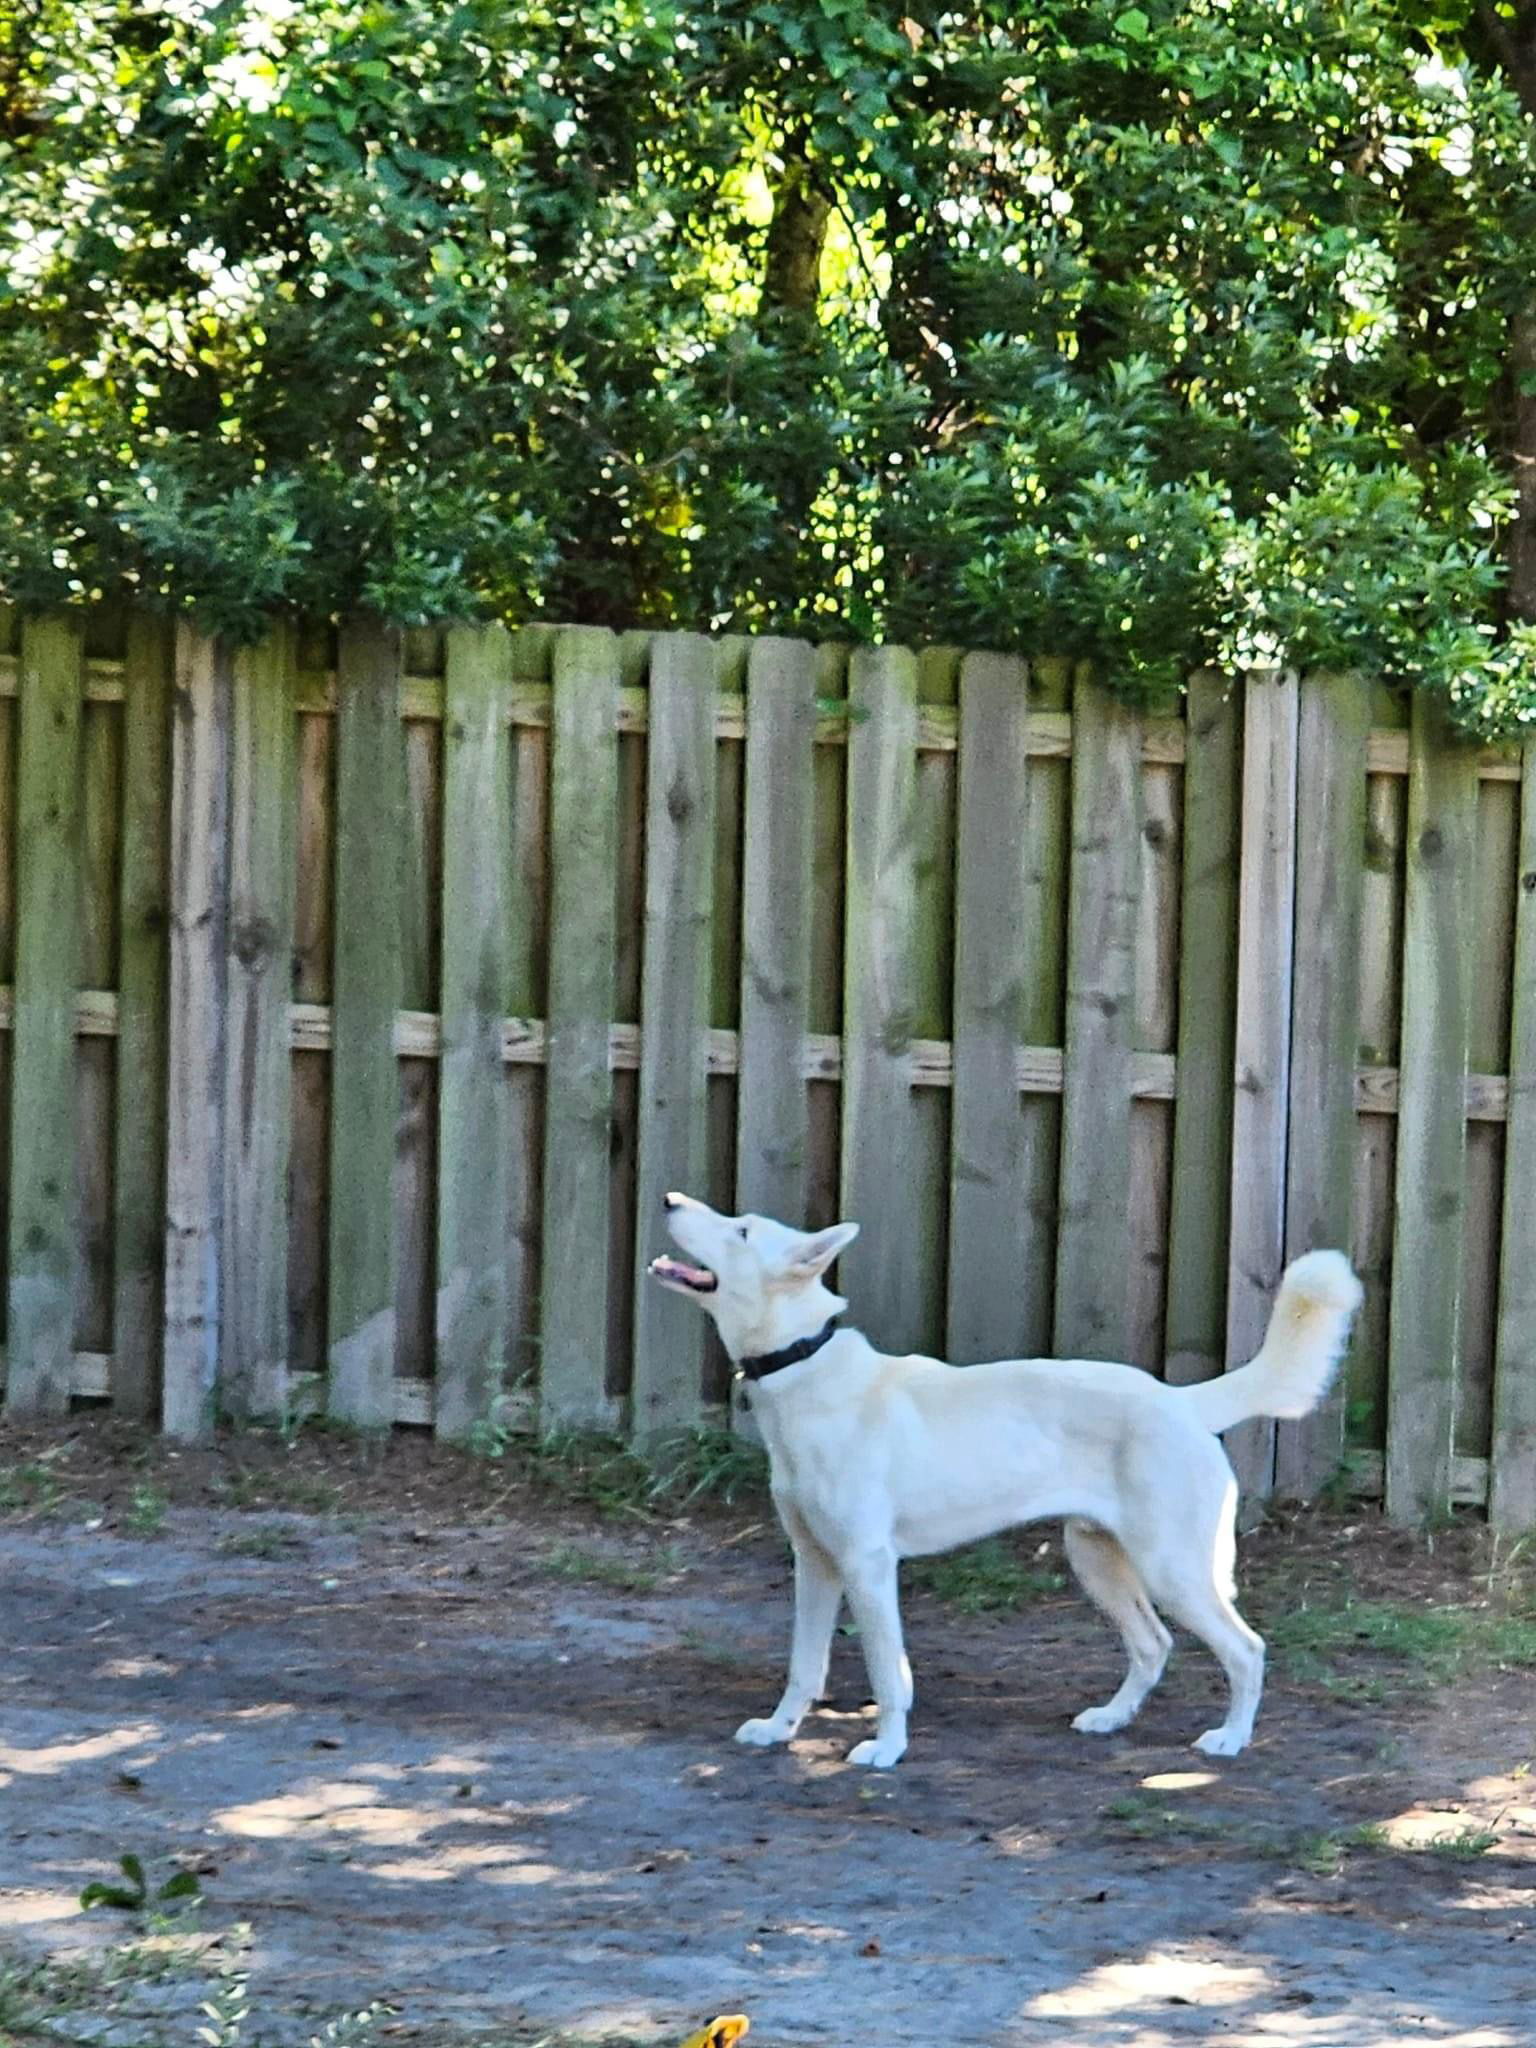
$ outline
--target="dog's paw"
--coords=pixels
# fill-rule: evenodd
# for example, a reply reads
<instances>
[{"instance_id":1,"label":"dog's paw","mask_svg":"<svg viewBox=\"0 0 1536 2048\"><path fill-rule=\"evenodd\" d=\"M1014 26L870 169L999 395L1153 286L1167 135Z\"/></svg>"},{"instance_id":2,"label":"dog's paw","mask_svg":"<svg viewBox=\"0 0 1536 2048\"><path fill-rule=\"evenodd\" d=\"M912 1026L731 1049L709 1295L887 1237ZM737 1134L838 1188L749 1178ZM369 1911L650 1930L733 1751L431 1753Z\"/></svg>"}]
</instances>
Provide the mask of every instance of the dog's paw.
<instances>
[{"instance_id":1,"label":"dog's paw","mask_svg":"<svg viewBox=\"0 0 1536 2048\"><path fill-rule=\"evenodd\" d=\"M1207 1731L1197 1738L1193 1745L1198 1750L1207 1755L1217 1757L1228 1757L1238 1755L1246 1745L1246 1738L1236 1732L1222 1726Z\"/></svg>"},{"instance_id":2,"label":"dog's paw","mask_svg":"<svg viewBox=\"0 0 1536 2048\"><path fill-rule=\"evenodd\" d=\"M1079 1732L1092 1735L1108 1735L1119 1731L1127 1725L1131 1716L1121 1710L1107 1706L1087 1708L1077 1714L1072 1721L1072 1727Z\"/></svg>"},{"instance_id":3,"label":"dog's paw","mask_svg":"<svg viewBox=\"0 0 1536 2048\"><path fill-rule=\"evenodd\" d=\"M900 1760L905 1751L905 1741L897 1742L876 1737L859 1743L848 1754L846 1760L850 1765L879 1769L890 1769Z\"/></svg>"},{"instance_id":4,"label":"dog's paw","mask_svg":"<svg viewBox=\"0 0 1536 2048\"><path fill-rule=\"evenodd\" d=\"M747 1746L768 1747L789 1741L794 1731L775 1717L748 1719L735 1732L734 1741Z\"/></svg>"}]
</instances>

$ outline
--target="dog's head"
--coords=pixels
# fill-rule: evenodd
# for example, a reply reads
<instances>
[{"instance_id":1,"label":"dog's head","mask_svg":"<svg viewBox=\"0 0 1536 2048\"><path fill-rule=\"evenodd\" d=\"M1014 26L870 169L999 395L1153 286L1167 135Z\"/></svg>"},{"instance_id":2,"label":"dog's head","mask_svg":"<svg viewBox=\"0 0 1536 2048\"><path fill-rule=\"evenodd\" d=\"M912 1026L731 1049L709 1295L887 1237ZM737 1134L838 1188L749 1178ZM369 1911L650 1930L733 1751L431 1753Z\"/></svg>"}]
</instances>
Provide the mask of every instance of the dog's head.
<instances>
[{"instance_id":1,"label":"dog's head","mask_svg":"<svg viewBox=\"0 0 1536 2048\"><path fill-rule=\"evenodd\" d=\"M694 1299L712 1315L732 1358L765 1355L817 1333L846 1304L822 1285L824 1273L858 1233L858 1224L840 1223L815 1233L799 1232L764 1216L723 1216L702 1202L676 1192L663 1197L669 1235L686 1258L657 1257L648 1268L650 1276L671 1290Z\"/></svg>"}]
</instances>

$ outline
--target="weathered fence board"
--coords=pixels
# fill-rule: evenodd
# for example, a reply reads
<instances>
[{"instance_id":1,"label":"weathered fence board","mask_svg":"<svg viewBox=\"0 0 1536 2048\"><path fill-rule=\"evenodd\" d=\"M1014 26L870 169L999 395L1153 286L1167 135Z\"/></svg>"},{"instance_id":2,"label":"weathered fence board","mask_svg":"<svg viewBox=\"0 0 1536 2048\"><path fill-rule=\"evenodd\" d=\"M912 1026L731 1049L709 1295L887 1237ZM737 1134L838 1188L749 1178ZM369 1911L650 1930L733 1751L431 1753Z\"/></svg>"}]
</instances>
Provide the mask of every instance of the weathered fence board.
<instances>
[{"instance_id":1,"label":"weathered fence board","mask_svg":"<svg viewBox=\"0 0 1536 2048\"><path fill-rule=\"evenodd\" d=\"M1054 1348L1059 1355L1123 1360L1128 1344L1128 1235L1130 1223L1132 1061L1134 1048L1135 952L1142 810L1140 720L1095 683L1079 676L1074 697L1071 836L1059 1216L1056 1262Z\"/></svg>"},{"instance_id":2,"label":"weathered fence board","mask_svg":"<svg viewBox=\"0 0 1536 2048\"><path fill-rule=\"evenodd\" d=\"M1024 1121L1017 1089L1017 1051L1024 986L1029 974L1025 929L1027 671L1021 661L974 654L961 668L953 1041L947 1334L949 1356L958 1363L1021 1355L1028 1340L1027 1291L1014 1277L1040 1270L1049 1252L1037 1239L1026 1170Z\"/></svg>"},{"instance_id":3,"label":"weathered fence board","mask_svg":"<svg viewBox=\"0 0 1536 2048\"><path fill-rule=\"evenodd\" d=\"M393 1028L400 1005L403 951L400 940L401 871L405 838L403 737L399 717L401 651L398 633L368 623L346 628L340 644L336 749L335 913L331 1060L331 1189L328 1260L328 1411L335 1420L363 1428L380 1428L391 1422L396 1343L395 1255L392 1199L399 1086Z\"/></svg>"},{"instance_id":4,"label":"weathered fence board","mask_svg":"<svg viewBox=\"0 0 1536 2048\"><path fill-rule=\"evenodd\" d=\"M1227 1322L1227 1364L1230 1369L1251 1360L1262 1344L1284 1259L1286 1160L1293 960L1298 714L1298 688L1294 674L1280 673L1250 677L1245 690L1242 781L1243 803L1240 867ZM1227 1433L1226 1448L1245 1494L1267 1495L1273 1480L1274 1424L1256 1419Z\"/></svg>"},{"instance_id":5,"label":"weathered fence board","mask_svg":"<svg viewBox=\"0 0 1536 2048\"><path fill-rule=\"evenodd\" d=\"M633 1422L643 1440L695 1421L701 1396L706 1324L696 1307L647 1280L644 1267L665 1242L661 1196L670 1189L702 1196L706 1171L707 1064L705 1054L710 994L716 661L713 645L700 635L665 635L653 643L647 788L645 917L636 1185Z\"/></svg>"},{"instance_id":6,"label":"weathered fence board","mask_svg":"<svg viewBox=\"0 0 1536 2048\"><path fill-rule=\"evenodd\" d=\"M297 733L294 703L295 653L292 632L280 628L260 646L236 653L231 684L230 891L227 964L228 1010L226 1098L228 1125L225 1195L225 1309L219 1404L239 1418L281 1415L287 1406L288 1292L288 1187L291 1063L286 1026L291 998L294 902Z\"/></svg>"},{"instance_id":7,"label":"weathered fence board","mask_svg":"<svg viewBox=\"0 0 1536 2048\"><path fill-rule=\"evenodd\" d=\"M173 641L171 628L162 620L134 616L129 622L125 660L119 932L114 1183L114 1283L111 1392L115 1409L129 1420L149 1421L158 1397L164 1222L167 932L169 917L170 746L169 715Z\"/></svg>"},{"instance_id":8,"label":"weathered fence board","mask_svg":"<svg viewBox=\"0 0 1536 2048\"><path fill-rule=\"evenodd\" d=\"M80 938L80 755L83 661L80 625L60 616L25 622L21 647L22 708L17 780L16 989L12 1033L8 1286L8 1412L21 1417L60 1416L68 1409L72 1374L78 1241L75 1170L76 1059L73 1027Z\"/></svg>"},{"instance_id":9,"label":"weathered fence board","mask_svg":"<svg viewBox=\"0 0 1536 2048\"><path fill-rule=\"evenodd\" d=\"M1299 704L1297 810L1302 826L1297 838L1285 1247L1286 1260L1316 1248L1350 1248L1356 1117L1354 1074L1359 1036L1359 955L1366 824L1366 760L1370 696L1355 677L1316 675L1303 679ZM1275 1486L1282 1498L1309 1498L1337 1470L1343 1452L1347 1378L1342 1372L1328 1401L1304 1420L1280 1424L1276 1437Z\"/></svg>"},{"instance_id":10,"label":"weathered fence board","mask_svg":"<svg viewBox=\"0 0 1536 2048\"><path fill-rule=\"evenodd\" d=\"M1184 796L1177 1057L1180 1080L1175 1103L1168 1240L1165 1377L1176 1384L1214 1377L1225 1368L1225 1348L1241 806L1241 695L1226 678L1202 672L1189 683Z\"/></svg>"},{"instance_id":11,"label":"weathered fence board","mask_svg":"<svg viewBox=\"0 0 1536 2048\"><path fill-rule=\"evenodd\" d=\"M1429 699L1414 706L1409 777L1408 856L1403 962L1402 1093L1397 1132L1393 1281L1385 1471L1386 1512L1395 1520L1414 1521L1446 1512L1450 1503L1461 1310L1466 1150L1465 1084L1470 1014L1470 907L1476 827L1477 768L1474 750L1448 745L1441 720Z\"/></svg>"},{"instance_id":12,"label":"weathered fence board","mask_svg":"<svg viewBox=\"0 0 1536 2048\"><path fill-rule=\"evenodd\" d=\"M1517 906L1509 1053L1508 1121L1506 1126L1502 1226L1503 1258L1499 1278L1492 1437L1494 1447L1488 1513L1495 1528L1516 1534L1536 1527L1536 1257L1532 1256L1533 1221L1536 1217L1536 741L1528 741L1524 750L1516 894Z\"/></svg>"},{"instance_id":13,"label":"weathered fence board","mask_svg":"<svg viewBox=\"0 0 1536 2048\"><path fill-rule=\"evenodd\" d=\"M164 1303L161 1391L162 1425L170 1436L193 1440L211 1427L221 1354L223 1215L225 1156L225 1043L229 837L228 820L230 681L227 659L215 642L185 626L177 628L172 731Z\"/></svg>"},{"instance_id":14,"label":"weathered fence board","mask_svg":"<svg viewBox=\"0 0 1536 2048\"><path fill-rule=\"evenodd\" d=\"M737 1202L742 1211L769 1215L800 1227L806 1214L809 1103L799 1055L809 1024L813 896L814 739L816 683L815 651L803 644L766 638L753 648L748 672L741 914L742 943L736 1157Z\"/></svg>"},{"instance_id":15,"label":"weathered fence board","mask_svg":"<svg viewBox=\"0 0 1536 2048\"><path fill-rule=\"evenodd\" d=\"M843 1049L841 1115L841 1207L863 1230L862 1240L849 1255L850 1284L860 1322L877 1344L901 1353L920 1342L920 1304L914 1280L914 1238L925 1224L908 1167L912 1125L910 1070L916 778L917 662L909 652L890 649L854 653L849 670L850 717L843 977Z\"/></svg>"},{"instance_id":16,"label":"weathered fence board","mask_svg":"<svg viewBox=\"0 0 1536 2048\"><path fill-rule=\"evenodd\" d=\"M606 1252L609 1238L613 1085L609 1064L609 1026L614 1011L615 885L618 809L616 716L620 675L619 644L611 632L589 629L562 636L556 653L550 773L550 920L546 1086L540 1413L544 1426L593 1428L613 1421L605 1387L609 1308Z\"/></svg>"},{"instance_id":17,"label":"weathered fence board","mask_svg":"<svg viewBox=\"0 0 1536 2048\"><path fill-rule=\"evenodd\" d=\"M463 1441L499 1393L507 1357L508 1311L505 1253L506 1091L501 1052L502 1021L507 1009L506 857L510 828L510 754L505 704L511 683L511 646L505 631L475 632L462 629L449 633L446 652L441 881L441 1054L438 1075L437 1203L434 1425L439 1437Z\"/></svg>"}]
</instances>

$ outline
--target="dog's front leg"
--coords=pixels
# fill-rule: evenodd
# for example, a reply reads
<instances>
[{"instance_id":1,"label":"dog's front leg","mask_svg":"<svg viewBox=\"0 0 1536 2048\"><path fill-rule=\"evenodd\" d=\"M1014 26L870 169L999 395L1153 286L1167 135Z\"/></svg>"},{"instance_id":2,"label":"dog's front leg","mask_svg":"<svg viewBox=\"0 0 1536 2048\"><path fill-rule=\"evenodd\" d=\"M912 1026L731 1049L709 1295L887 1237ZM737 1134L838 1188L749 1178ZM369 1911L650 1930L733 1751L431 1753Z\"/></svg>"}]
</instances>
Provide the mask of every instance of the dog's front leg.
<instances>
[{"instance_id":1,"label":"dog's front leg","mask_svg":"<svg viewBox=\"0 0 1536 2048\"><path fill-rule=\"evenodd\" d=\"M840 1576L831 1558L804 1529L794 1528L795 1602L791 1652L785 1690L771 1717L746 1720L736 1731L735 1741L752 1746L768 1746L792 1740L806 1712L825 1691L832 1638L843 1590Z\"/></svg>"},{"instance_id":2,"label":"dog's front leg","mask_svg":"<svg viewBox=\"0 0 1536 2048\"><path fill-rule=\"evenodd\" d=\"M860 1634L869 1680L877 1708L877 1732L874 1738L857 1744L846 1759L856 1765L889 1768L899 1761L907 1746L907 1716L912 1697L911 1671L904 1650L898 1595L897 1559L890 1549L865 1552L844 1563L844 1585Z\"/></svg>"}]
</instances>

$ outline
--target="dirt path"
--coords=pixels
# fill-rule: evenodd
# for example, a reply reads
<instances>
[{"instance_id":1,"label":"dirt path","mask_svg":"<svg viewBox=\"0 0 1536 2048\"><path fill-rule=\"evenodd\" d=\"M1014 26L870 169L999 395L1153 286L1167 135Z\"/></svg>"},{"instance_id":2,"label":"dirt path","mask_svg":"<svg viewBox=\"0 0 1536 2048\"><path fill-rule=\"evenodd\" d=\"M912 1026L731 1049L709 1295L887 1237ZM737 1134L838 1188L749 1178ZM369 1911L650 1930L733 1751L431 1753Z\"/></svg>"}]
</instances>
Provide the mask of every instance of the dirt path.
<instances>
[{"instance_id":1,"label":"dirt path","mask_svg":"<svg viewBox=\"0 0 1536 2048\"><path fill-rule=\"evenodd\" d=\"M1275 1678L1254 1750L1212 1766L1186 1746L1216 1716L1217 1673L1190 1645L1133 1733L1101 1743L1072 1735L1068 1716L1116 1682L1110 1639L1078 1601L1056 1597L1006 1620L968 1621L926 1597L909 1603L919 1702L911 1754L895 1775L868 1777L839 1762L863 1725L855 1645L840 1643L831 1711L787 1754L746 1753L727 1740L737 1720L772 1703L787 1620L787 1573L772 1537L644 1539L656 1585L632 1592L592 1581L641 1570L601 1532L576 1551L541 1528L417 1528L176 1508L149 1539L38 1520L0 1528L0 1947L61 1956L122 1936L121 1916L78 1913L78 1891L132 1850L159 1876L181 1862L202 1871L204 1927L249 1925L253 2003L264 2039L306 2039L318 2016L377 1997L397 2008L385 2037L449 2042L523 2028L675 2036L713 2011L747 2010L755 2043L1028 2044L1128 2048L1217 2039L1233 2048L1382 2048L1422 2038L1455 2048L1515 2048L1536 2038L1536 1791L1520 1771L1536 1747L1536 1678L1505 1675L1413 1711L1349 1706ZM1486 1854L1393 1853L1350 1846L1349 1831L1378 1822L1453 1836L1483 1825L1499 1838ZM142 2039L119 2017L78 2034L108 2043ZM171 2012L164 2039L192 2041L192 2016Z\"/></svg>"}]
</instances>

